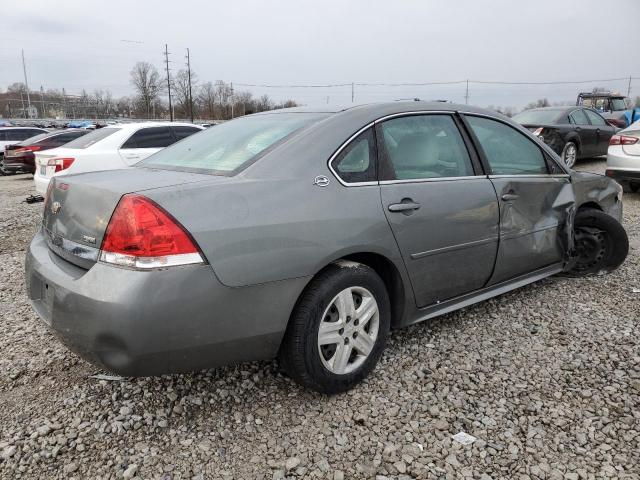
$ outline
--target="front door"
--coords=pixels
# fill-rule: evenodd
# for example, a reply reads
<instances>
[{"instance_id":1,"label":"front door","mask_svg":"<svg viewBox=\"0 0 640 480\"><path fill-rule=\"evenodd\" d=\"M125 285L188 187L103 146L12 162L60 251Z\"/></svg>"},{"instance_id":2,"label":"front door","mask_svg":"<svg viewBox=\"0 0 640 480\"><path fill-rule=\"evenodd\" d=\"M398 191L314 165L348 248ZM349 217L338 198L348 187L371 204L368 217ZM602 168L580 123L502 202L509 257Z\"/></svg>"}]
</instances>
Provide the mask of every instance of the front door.
<instances>
[{"instance_id":1,"label":"front door","mask_svg":"<svg viewBox=\"0 0 640 480\"><path fill-rule=\"evenodd\" d=\"M506 123L480 116L466 116L467 121L478 143L500 203L500 240L495 269L489 284L495 284L563 261L566 254L566 229L575 200L569 176L556 165L554 174L550 169L548 162L553 160L547 158L537 143Z\"/></svg>"},{"instance_id":2,"label":"front door","mask_svg":"<svg viewBox=\"0 0 640 480\"><path fill-rule=\"evenodd\" d=\"M583 110L589 119L596 132L596 144L593 155L597 156L606 155L608 150L609 142L615 132L615 128L606 123L603 117L591 110Z\"/></svg>"},{"instance_id":3,"label":"front door","mask_svg":"<svg viewBox=\"0 0 640 480\"><path fill-rule=\"evenodd\" d=\"M569 115L571 122L576 125L575 129L580 139L579 152L579 156L582 158L596 155L598 138L596 129L589 121L583 109L577 109L570 113Z\"/></svg>"},{"instance_id":4,"label":"front door","mask_svg":"<svg viewBox=\"0 0 640 480\"><path fill-rule=\"evenodd\" d=\"M479 164L474 168L475 153L468 149L453 116L448 114L426 114L396 117L378 124L377 132L381 162L380 184L382 205L401 252L410 277L418 308L434 304L483 287L490 278L497 252L499 216L496 195L490 180L479 171Z\"/></svg>"}]
</instances>

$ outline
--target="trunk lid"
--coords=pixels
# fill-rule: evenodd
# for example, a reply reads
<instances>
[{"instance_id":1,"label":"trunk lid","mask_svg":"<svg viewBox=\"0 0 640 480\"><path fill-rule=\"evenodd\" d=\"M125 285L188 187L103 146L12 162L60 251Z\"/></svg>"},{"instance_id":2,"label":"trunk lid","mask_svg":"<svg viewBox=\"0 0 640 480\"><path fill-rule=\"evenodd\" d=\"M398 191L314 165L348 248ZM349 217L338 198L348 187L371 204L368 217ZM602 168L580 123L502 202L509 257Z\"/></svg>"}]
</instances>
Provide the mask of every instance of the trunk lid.
<instances>
[{"instance_id":1,"label":"trunk lid","mask_svg":"<svg viewBox=\"0 0 640 480\"><path fill-rule=\"evenodd\" d=\"M105 171L53 177L43 214L43 229L49 247L56 253L71 262L84 268L90 268L95 261L111 216L122 196L126 194L167 187L173 187L198 182L215 182L226 177L216 177L209 175L139 168Z\"/></svg>"}]
</instances>

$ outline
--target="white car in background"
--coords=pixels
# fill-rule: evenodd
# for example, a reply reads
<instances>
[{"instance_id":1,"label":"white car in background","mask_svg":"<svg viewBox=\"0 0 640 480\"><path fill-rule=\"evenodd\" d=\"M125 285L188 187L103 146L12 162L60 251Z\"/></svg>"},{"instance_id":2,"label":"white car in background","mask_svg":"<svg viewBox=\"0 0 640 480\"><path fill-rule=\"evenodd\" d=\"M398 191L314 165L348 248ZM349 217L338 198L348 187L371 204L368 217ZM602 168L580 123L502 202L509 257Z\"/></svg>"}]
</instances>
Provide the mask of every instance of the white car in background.
<instances>
[{"instance_id":1,"label":"white car in background","mask_svg":"<svg viewBox=\"0 0 640 480\"><path fill-rule=\"evenodd\" d=\"M626 186L633 192L637 192L640 188L640 119L628 127L616 133L611 139L608 149L606 175L616 180L624 186Z\"/></svg>"},{"instance_id":2,"label":"white car in background","mask_svg":"<svg viewBox=\"0 0 640 480\"><path fill-rule=\"evenodd\" d=\"M168 146L205 128L189 123L145 122L139 123L119 124L98 129L60 147L35 154L35 170L34 178L36 189L40 194L45 194L50 180L53 176L125 168L134 164Z\"/></svg>"}]
</instances>

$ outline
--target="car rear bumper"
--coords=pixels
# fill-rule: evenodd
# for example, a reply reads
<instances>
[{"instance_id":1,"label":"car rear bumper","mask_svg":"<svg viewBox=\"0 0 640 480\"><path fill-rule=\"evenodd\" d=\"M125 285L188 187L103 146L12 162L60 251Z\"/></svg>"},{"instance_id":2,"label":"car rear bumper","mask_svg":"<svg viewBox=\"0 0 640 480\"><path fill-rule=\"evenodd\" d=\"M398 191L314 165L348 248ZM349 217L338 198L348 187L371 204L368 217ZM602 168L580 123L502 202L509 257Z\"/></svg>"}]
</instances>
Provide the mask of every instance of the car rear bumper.
<instances>
[{"instance_id":1,"label":"car rear bumper","mask_svg":"<svg viewBox=\"0 0 640 480\"><path fill-rule=\"evenodd\" d=\"M614 179L619 182L633 182L640 183L640 170L629 170L615 169L607 167L606 176Z\"/></svg>"},{"instance_id":2,"label":"car rear bumper","mask_svg":"<svg viewBox=\"0 0 640 480\"><path fill-rule=\"evenodd\" d=\"M218 281L209 265L192 265L152 271L133 271L96 262L89 270L81 269L57 256L47 246L40 231L32 241L27 254L25 269L28 297L37 313L63 343L88 361L120 374L131 376L154 375L190 371L244 361L272 358L276 355L292 309L308 278L304 278L240 288L225 287Z\"/></svg>"},{"instance_id":3,"label":"car rear bumper","mask_svg":"<svg viewBox=\"0 0 640 480\"><path fill-rule=\"evenodd\" d=\"M35 168L33 164L18 162L9 162L5 156L4 163L4 168L9 171L17 172L20 171L30 173L35 173Z\"/></svg>"}]
</instances>

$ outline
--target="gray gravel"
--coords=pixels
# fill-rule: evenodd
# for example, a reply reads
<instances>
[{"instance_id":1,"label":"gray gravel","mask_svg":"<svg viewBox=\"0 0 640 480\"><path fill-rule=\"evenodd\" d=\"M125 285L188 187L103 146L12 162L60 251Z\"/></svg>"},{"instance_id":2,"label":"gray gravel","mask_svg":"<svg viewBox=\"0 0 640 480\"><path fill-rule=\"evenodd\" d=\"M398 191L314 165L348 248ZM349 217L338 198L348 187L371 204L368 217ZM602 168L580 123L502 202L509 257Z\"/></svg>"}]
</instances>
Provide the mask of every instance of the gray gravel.
<instances>
[{"instance_id":1,"label":"gray gravel","mask_svg":"<svg viewBox=\"0 0 640 480\"><path fill-rule=\"evenodd\" d=\"M28 176L0 177L0 478L248 478L346 478L542 479L640 478L640 378L639 319L640 289L640 195L625 195L625 220L633 248L624 266L611 275L581 279L553 278L435 320L394 333L380 365L365 383L348 393L328 398L304 391L279 373L275 362L252 363L193 374L139 379L101 380L90 376L104 373L67 351L45 328L30 309L24 293L23 268L24 250L37 225L42 206L20 203L33 189ZM604 161L581 162L577 168L603 172ZM462 431L476 438L469 446L457 442L451 436Z\"/></svg>"}]
</instances>

